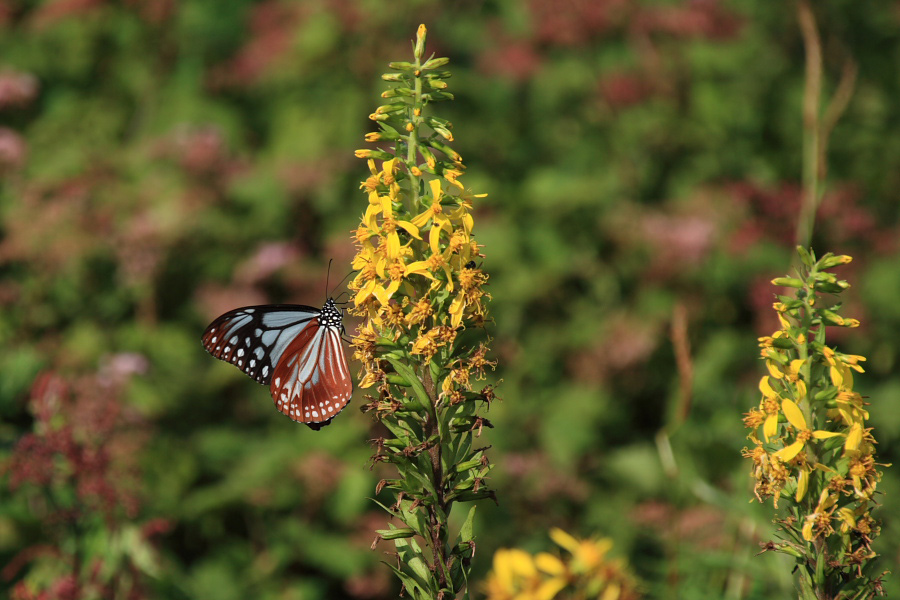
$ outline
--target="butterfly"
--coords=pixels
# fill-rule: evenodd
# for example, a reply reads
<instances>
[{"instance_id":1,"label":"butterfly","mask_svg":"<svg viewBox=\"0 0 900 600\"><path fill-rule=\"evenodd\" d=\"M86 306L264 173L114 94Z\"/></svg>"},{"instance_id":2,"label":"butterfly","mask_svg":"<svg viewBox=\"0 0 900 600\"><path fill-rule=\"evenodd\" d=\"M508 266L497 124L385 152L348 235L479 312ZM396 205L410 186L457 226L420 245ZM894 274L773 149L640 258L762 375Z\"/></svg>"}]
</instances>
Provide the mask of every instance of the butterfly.
<instances>
[{"instance_id":1,"label":"butterfly","mask_svg":"<svg viewBox=\"0 0 900 600\"><path fill-rule=\"evenodd\" d=\"M268 385L277 409L295 421L303 423L316 430L327 425L349 402L352 392L352 384L341 341L344 330L341 311L330 297L321 309L303 305L260 305L234 309L220 316L209 325L202 336L203 347L214 357L235 365L260 384Z\"/></svg>"}]
</instances>

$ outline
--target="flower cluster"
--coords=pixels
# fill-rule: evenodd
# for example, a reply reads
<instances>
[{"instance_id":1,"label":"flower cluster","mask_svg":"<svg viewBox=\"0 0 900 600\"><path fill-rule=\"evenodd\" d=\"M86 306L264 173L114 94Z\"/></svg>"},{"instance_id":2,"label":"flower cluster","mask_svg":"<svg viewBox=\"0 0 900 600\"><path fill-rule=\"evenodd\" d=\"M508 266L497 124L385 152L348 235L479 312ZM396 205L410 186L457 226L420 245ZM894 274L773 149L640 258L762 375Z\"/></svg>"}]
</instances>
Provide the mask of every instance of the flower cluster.
<instances>
[{"instance_id":1,"label":"flower cluster","mask_svg":"<svg viewBox=\"0 0 900 600\"><path fill-rule=\"evenodd\" d=\"M567 553L561 558L554 554L543 552L533 556L522 549L500 549L495 553L493 567L484 585L488 600L551 600L558 597L586 598L599 598L605 600L631 600L639 597L636 581L620 559L610 559L607 555L614 544L607 538L580 540L559 529L552 529L549 536Z\"/></svg>"},{"instance_id":2,"label":"flower cluster","mask_svg":"<svg viewBox=\"0 0 900 600\"><path fill-rule=\"evenodd\" d=\"M353 237L358 248L352 264L355 274L348 286L353 295L350 313L364 317L353 338L354 356L362 365L359 388L376 388L362 409L373 412L393 437L376 439L374 462L387 462L397 468L398 478L381 480L376 491L386 490L395 494L394 504L382 506L403 525L378 531L378 538L395 541L401 565L394 571L413 598L455 597L466 588L470 561L475 549L473 529L474 507L456 536L450 536L448 519L453 503L494 497L484 483L491 466L482 449L475 448L473 438L491 423L477 413L479 406L494 399L493 387L473 390L473 381L485 378L485 369L495 367L483 338L489 295L482 289L489 279L479 264L483 256L474 236L473 203L482 196L469 193L459 180L465 170L460 155L447 144L453 140L450 122L425 113L434 102L453 98L446 90L449 72L438 70L449 61L443 58L424 59L425 27L420 25L414 49L414 62L390 63L395 72L382 76L393 86L381 96L390 100L369 116L380 128L365 137L380 148L359 150L356 156L368 159L369 177L360 185L369 200ZM431 549L425 554L417 540L423 540Z\"/></svg>"},{"instance_id":3,"label":"flower cluster","mask_svg":"<svg viewBox=\"0 0 900 600\"><path fill-rule=\"evenodd\" d=\"M827 295L839 294L850 286L828 270L851 261L851 257L827 254L817 261L811 253L799 247L801 262L797 277L776 278L772 284L796 289L795 297L779 296L774 306L782 329L759 339L768 372L760 381L761 401L744 416L753 448L744 448L743 455L751 460L757 500L771 497L776 508L780 499L788 501L791 516L781 522L788 541L766 547L796 556L808 573L813 588L827 587L828 577L838 580L862 576L862 564L875 557L871 545L880 528L869 513L875 502L876 487L881 478L875 458L875 440L866 422L869 416L862 396L854 390L854 373L862 373L864 357L840 352L826 344L826 326L858 327L859 321L839 316L839 305L827 306Z\"/></svg>"},{"instance_id":4,"label":"flower cluster","mask_svg":"<svg viewBox=\"0 0 900 600\"><path fill-rule=\"evenodd\" d=\"M140 470L135 458L147 439L141 432L142 418L121 403L120 394L130 375L145 369L145 360L138 355L118 354L97 374L67 378L50 371L37 376L31 391L29 409L34 418L34 431L21 437L6 460L0 462L0 481L8 478L9 496L3 500L9 509L29 516L24 526L39 534L0 570L0 577L11 584L10 597L16 600L36 600L62 598L148 598L148 581L159 572L159 559L153 547L153 537L166 531L169 523L159 520L136 524L140 509Z\"/></svg>"}]
</instances>

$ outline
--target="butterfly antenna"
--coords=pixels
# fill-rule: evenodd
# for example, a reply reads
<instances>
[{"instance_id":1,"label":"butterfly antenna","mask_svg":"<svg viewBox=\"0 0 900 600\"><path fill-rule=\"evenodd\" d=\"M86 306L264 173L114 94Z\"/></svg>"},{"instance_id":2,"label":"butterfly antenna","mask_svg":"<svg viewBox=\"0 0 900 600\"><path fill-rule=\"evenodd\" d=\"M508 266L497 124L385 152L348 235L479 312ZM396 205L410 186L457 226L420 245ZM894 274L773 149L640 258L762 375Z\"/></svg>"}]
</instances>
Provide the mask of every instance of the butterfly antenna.
<instances>
[{"instance_id":1,"label":"butterfly antenna","mask_svg":"<svg viewBox=\"0 0 900 600\"><path fill-rule=\"evenodd\" d=\"M335 290L349 278L355 271L351 270L342 278L331 291L333 292ZM331 294L329 294L330 298Z\"/></svg>"},{"instance_id":2,"label":"butterfly antenna","mask_svg":"<svg viewBox=\"0 0 900 600\"><path fill-rule=\"evenodd\" d=\"M329 290L330 270L333 259L329 259L327 270L326 279L326 296L325 300L328 301L327 300L330 295L328 292Z\"/></svg>"}]
</instances>

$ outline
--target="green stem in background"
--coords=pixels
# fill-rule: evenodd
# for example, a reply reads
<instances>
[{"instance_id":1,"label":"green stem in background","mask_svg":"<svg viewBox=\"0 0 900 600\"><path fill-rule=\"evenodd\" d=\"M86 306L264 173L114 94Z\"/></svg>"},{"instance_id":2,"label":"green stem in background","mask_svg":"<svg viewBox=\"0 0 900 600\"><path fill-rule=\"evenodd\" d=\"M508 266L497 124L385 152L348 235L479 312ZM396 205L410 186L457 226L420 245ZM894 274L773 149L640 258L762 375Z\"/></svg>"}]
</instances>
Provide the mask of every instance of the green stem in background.
<instances>
[{"instance_id":1,"label":"green stem in background","mask_svg":"<svg viewBox=\"0 0 900 600\"><path fill-rule=\"evenodd\" d=\"M854 90L858 69L856 63L850 58L846 59L837 89L825 109L821 110L823 71L823 62L821 41L812 8L808 0L798 0L797 15L805 52L805 79L803 103L803 153L802 158L803 172L802 176L803 186L800 213L798 217L795 241L798 246L810 247L814 229L815 219L824 191L824 180L827 173L827 151L829 138L836 124L848 106Z\"/></svg>"},{"instance_id":2,"label":"green stem in background","mask_svg":"<svg viewBox=\"0 0 900 600\"><path fill-rule=\"evenodd\" d=\"M822 62L821 45L814 16L808 0L798 0L797 13L806 56L805 67L805 81L803 103L803 188L801 206L796 233L796 244L805 247L809 247L814 227L815 216L822 196L819 188L820 176L820 159L821 129L819 116L822 81Z\"/></svg>"}]
</instances>

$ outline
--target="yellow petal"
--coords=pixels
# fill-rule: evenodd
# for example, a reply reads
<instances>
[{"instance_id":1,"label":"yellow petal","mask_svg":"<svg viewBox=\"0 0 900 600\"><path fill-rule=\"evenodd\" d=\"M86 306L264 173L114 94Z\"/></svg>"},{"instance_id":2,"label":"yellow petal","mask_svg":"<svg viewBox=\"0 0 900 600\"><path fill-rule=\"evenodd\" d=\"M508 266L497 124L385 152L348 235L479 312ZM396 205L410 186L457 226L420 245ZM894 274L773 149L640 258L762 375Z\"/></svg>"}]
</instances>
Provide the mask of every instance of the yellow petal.
<instances>
[{"instance_id":1,"label":"yellow petal","mask_svg":"<svg viewBox=\"0 0 900 600\"><path fill-rule=\"evenodd\" d=\"M790 445L775 453L773 456L783 462L787 462L791 460L805 447L803 442L798 441Z\"/></svg>"},{"instance_id":2,"label":"yellow petal","mask_svg":"<svg viewBox=\"0 0 900 600\"><path fill-rule=\"evenodd\" d=\"M836 387L841 387L843 382L843 378L840 369L835 365L830 366L830 374L832 382Z\"/></svg>"},{"instance_id":3,"label":"yellow petal","mask_svg":"<svg viewBox=\"0 0 900 600\"><path fill-rule=\"evenodd\" d=\"M556 556L546 552L536 554L535 559L535 563L538 569L543 572L552 575L560 575L566 572L565 564Z\"/></svg>"},{"instance_id":4,"label":"yellow petal","mask_svg":"<svg viewBox=\"0 0 900 600\"><path fill-rule=\"evenodd\" d=\"M399 237L396 232L394 232L387 235L387 258L390 260L394 260L400 256L400 244Z\"/></svg>"},{"instance_id":5,"label":"yellow petal","mask_svg":"<svg viewBox=\"0 0 900 600\"><path fill-rule=\"evenodd\" d=\"M406 270L407 274L417 274L422 275L430 279L435 280L429 269L429 265L428 261L416 261L409 264Z\"/></svg>"},{"instance_id":6,"label":"yellow petal","mask_svg":"<svg viewBox=\"0 0 900 600\"><path fill-rule=\"evenodd\" d=\"M781 379L784 377L784 373L780 369L778 363L772 360L766 360L766 366L771 376L777 379Z\"/></svg>"},{"instance_id":7,"label":"yellow petal","mask_svg":"<svg viewBox=\"0 0 900 600\"><path fill-rule=\"evenodd\" d=\"M789 423L800 430L807 430L807 425L803 413L793 401L786 399L782 401L781 407Z\"/></svg>"},{"instance_id":8,"label":"yellow petal","mask_svg":"<svg viewBox=\"0 0 900 600\"><path fill-rule=\"evenodd\" d=\"M449 310L451 317L451 327L458 327L461 322L466 304L465 301L465 294L461 292L454 299L451 303Z\"/></svg>"},{"instance_id":9,"label":"yellow petal","mask_svg":"<svg viewBox=\"0 0 900 600\"><path fill-rule=\"evenodd\" d=\"M849 390L853 388L854 382L852 371L845 365L841 363L840 367L843 379L843 388Z\"/></svg>"},{"instance_id":10,"label":"yellow petal","mask_svg":"<svg viewBox=\"0 0 900 600\"><path fill-rule=\"evenodd\" d=\"M493 562L493 571L500 588L511 593L515 590L513 582L513 578L514 574L511 565L512 560L510 556L510 550L501 548L495 552Z\"/></svg>"},{"instance_id":11,"label":"yellow petal","mask_svg":"<svg viewBox=\"0 0 900 600\"><path fill-rule=\"evenodd\" d=\"M777 414L768 415L764 423L763 430L764 436L767 443L768 443L771 437L774 437L777 431L777 425L778 423Z\"/></svg>"},{"instance_id":12,"label":"yellow petal","mask_svg":"<svg viewBox=\"0 0 900 600\"><path fill-rule=\"evenodd\" d=\"M537 573L532 557L529 553L518 549L509 549L507 553L508 566L513 573L527 577L535 577Z\"/></svg>"},{"instance_id":13,"label":"yellow petal","mask_svg":"<svg viewBox=\"0 0 900 600\"><path fill-rule=\"evenodd\" d=\"M408 221L398 220L395 221L396 225L402 228L415 238L421 240L419 233L419 229L412 223Z\"/></svg>"},{"instance_id":14,"label":"yellow petal","mask_svg":"<svg viewBox=\"0 0 900 600\"><path fill-rule=\"evenodd\" d=\"M841 433L824 431L825 430L817 430L812 432L813 437L817 439L826 439L834 437L841 436Z\"/></svg>"},{"instance_id":15,"label":"yellow petal","mask_svg":"<svg viewBox=\"0 0 900 600\"><path fill-rule=\"evenodd\" d=\"M805 359L795 359L790 362L790 370L794 375L799 374L802 367L805 362Z\"/></svg>"},{"instance_id":16,"label":"yellow petal","mask_svg":"<svg viewBox=\"0 0 900 600\"><path fill-rule=\"evenodd\" d=\"M377 378L374 373L367 373L359 383L358 386L360 388L367 388L371 386L377 382Z\"/></svg>"},{"instance_id":17,"label":"yellow petal","mask_svg":"<svg viewBox=\"0 0 900 600\"><path fill-rule=\"evenodd\" d=\"M559 528L552 528L549 533L552 540L558 545L574 554L579 548L579 542L571 535Z\"/></svg>"},{"instance_id":18,"label":"yellow petal","mask_svg":"<svg viewBox=\"0 0 900 600\"><path fill-rule=\"evenodd\" d=\"M809 471L806 469L802 469L799 475L798 480L797 488L795 496L795 501L800 502L806 494L808 488L809 476Z\"/></svg>"},{"instance_id":19,"label":"yellow petal","mask_svg":"<svg viewBox=\"0 0 900 600\"><path fill-rule=\"evenodd\" d=\"M807 541L812 541L813 538L812 533L812 528L814 524L814 520L810 519L805 519L804 523L802 527L802 537Z\"/></svg>"},{"instance_id":20,"label":"yellow petal","mask_svg":"<svg viewBox=\"0 0 900 600\"><path fill-rule=\"evenodd\" d=\"M439 244L441 228L439 227L432 226L429 236L429 241L431 249L433 254L439 254Z\"/></svg>"},{"instance_id":21,"label":"yellow petal","mask_svg":"<svg viewBox=\"0 0 900 600\"><path fill-rule=\"evenodd\" d=\"M776 392L772 388L769 383L767 376L763 376L760 381L759 386L760 390L766 398L776 398L777 396Z\"/></svg>"},{"instance_id":22,"label":"yellow petal","mask_svg":"<svg viewBox=\"0 0 900 600\"><path fill-rule=\"evenodd\" d=\"M844 445L845 447L845 452L858 450L862 440L863 433L862 428L858 423L854 423L851 427L850 431L847 436L847 440Z\"/></svg>"},{"instance_id":23,"label":"yellow petal","mask_svg":"<svg viewBox=\"0 0 900 600\"><path fill-rule=\"evenodd\" d=\"M848 529L853 529L856 525L856 519L852 509L846 507L836 510L839 519L846 525Z\"/></svg>"},{"instance_id":24,"label":"yellow petal","mask_svg":"<svg viewBox=\"0 0 900 600\"><path fill-rule=\"evenodd\" d=\"M618 600L621 596L621 585L616 582L610 582L606 587L604 592L602 596L600 596L599 600Z\"/></svg>"},{"instance_id":25,"label":"yellow petal","mask_svg":"<svg viewBox=\"0 0 900 600\"><path fill-rule=\"evenodd\" d=\"M439 202L443 194L441 187L441 179L432 179L429 183L430 189L431 187L432 196L435 202Z\"/></svg>"},{"instance_id":26,"label":"yellow petal","mask_svg":"<svg viewBox=\"0 0 900 600\"><path fill-rule=\"evenodd\" d=\"M553 600L566 585L566 579L554 578L542 583L532 597L536 600Z\"/></svg>"},{"instance_id":27,"label":"yellow petal","mask_svg":"<svg viewBox=\"0 0 900 600\"><path fill-rule=\"evenodd\" d=\"M798 401L805 398L807 393L806 383L802 380L798 380L796 383L797 391L797 397Z\"/></svg>"}]
</instances>

